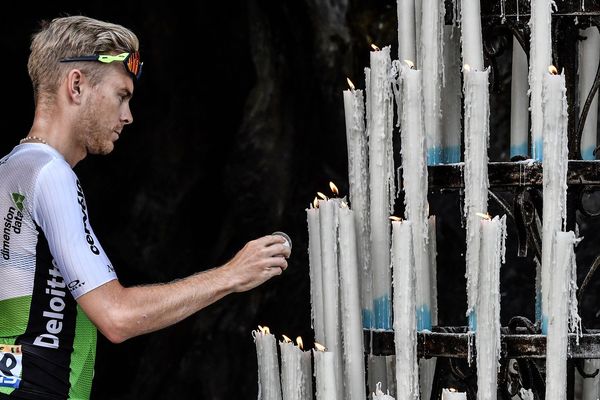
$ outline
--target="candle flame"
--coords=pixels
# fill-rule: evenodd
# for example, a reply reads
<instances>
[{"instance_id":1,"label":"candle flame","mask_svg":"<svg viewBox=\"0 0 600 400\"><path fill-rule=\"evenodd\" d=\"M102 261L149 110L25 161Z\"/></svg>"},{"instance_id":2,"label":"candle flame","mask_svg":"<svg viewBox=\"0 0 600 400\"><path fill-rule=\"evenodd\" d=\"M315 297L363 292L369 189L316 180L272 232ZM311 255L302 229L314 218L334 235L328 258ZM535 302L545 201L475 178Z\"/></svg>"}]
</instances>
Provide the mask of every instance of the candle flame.
<instances>
[{"instance_id":1,"label":"candle flame","mask_svg":"<svg viewBox=\"0 0 600 400\"><path fill-rule=\"evenodd\" d=\"M329 184L331 191L335 194L333 195L337 196L339 195L339 191L337 187L333 182L329 182Z\"/></svg>"},{"instance_id":2,"label":"candle flame","mask_svg":"<svg viewBox=\"0 0 600 400\"><path fill-rule=\"evenodd\" d=\"M463 69L463 70L468 72L472 69L471 68L468 64L464 64Z\"/></svg>"},{"instance_id":3,"label":"candle flame","mask_svg":"<svg viewBox=\"0 0 600 400\"><path fill-rule=\"evenodd\" d=\"M458 391L454 388L449 388L448 391L451 392L456 392Z\"/></svg>"},{"instance_id":4,"label":"candle flame","mask_svg":"<svg viewBox=\"0 0 600 400\"><path fill-rule=\"evenodd\" d=\"M260 326L262 325L258 325L258 328L262 334L266 334L264 335L270 334L270 330L269 328L265 326L265 327Z\"/></svg>"},{"instance_id":5,"label":"candle flame","mask_svg":"<svg viewBox=\"0 0 600 400\"><path fill-rule=\"evenodd\" d=\"M341 202L341 207L344 208L349 208L349 205L344 201Z\"/></svg>"},{"instance_id":6,"label":"candle flame","mask_svg":"<svg viewBox=\"0 0 600 400\"><path fill-rule=\"evenodd\" d=\"M347 77L347 82L351 90L355 90L355 86L352 81L348 78Z\"/></svg>"},{"instance_id":7,"label":"candle flame","mask_svg":"<svg viewBox=\"0 0 600 400\"><path fill-rule=\"evenodd\" d=\"M374 44L371 44L372 49L375 51L380 51L380 48Z\"/></svg>"},{"instance_id":8,"label":"candle flame","mask_svg":"<svg viewBox=\"0 0 600 400\"><path fill-rule=\"evenodd\" d=\"M282 335L283 338L285 343L292 343L292 340L288 337L286 335Z\"/></svg>"},{"instance_id":9,"label":"candle flame","mask_svg":"<svg viewBox=\"0 0 600 400\"><path fill-rule=\"evenodd\" d=\"M318 200L318 199L315 195L315 197L312 204L314 208L318 208L319 205Z\"/></svg>"},{"instance_id":10,"label":"candle flame","mask_svg":"<svg viewBox=\"0 0 600 400\"><path fill-rule=\"evenodd\" d=\"M556 67L554 65L550 65L548 68L549 73L553 75L558 75L558 71Z\"/></svg>"},{"instance_id":11,"label":"candle flame","mask_svg":"<svg viewBox=\"0 0 600 400\"><path fill-rule=\"evenodd\" d=\"M490 215L486 213L476 213L476 215L486 220L490 220L492 219Z\"/></svg>"},{"instance_id":12,"label":"candle flame","mask_svg":"<svg viewBox=\"0 0 600 400\"><path fill-rule=\"evenodd\" d=\"M413 61L406 59L404 61L408 66L409 67L412 69L416 68L415 67L415 65Z\"/></svg>"},{"instance_id":13,"label":"candle flame","mask_svg":"<svg viewBox=\"0 0 600 400\"><path fill-rule=\"evenodd\" d=\"M393 221L397 221L400 222L404 220L400 217L394 216L389 216L389 219Z\"/></svg>"},{"instance_id":14,"label":"candle flame","mask_svg":"<svg viewBox=\"0 0 600 400\"><path fill-rule=\"evenodd\" d=\"M327 196L325 195L321 192L317 192L317 196L321 198L323 200L328 200Z\"/></svg>"},{"instance_id":15,"label":"candle flame","mask_svg":"<svg viewBox=\"0 0 600 400\"><path fill-rule=\"evenodd\" d=\"M316 342L315 341L314 347L315 345L316 350L323 352L326 351L326 347Z\"/></svg>"},{"instance_id":16,"label":"candle flame","mask_svg":"<svg viewBox=\"0 0 600 400\"><path fill-rule=\"evenodd\" d=\"M298 346L302 351L303 349L303 341L301 337L299 335L296 339L296 342Z\"/></svg>"}]
</instances>

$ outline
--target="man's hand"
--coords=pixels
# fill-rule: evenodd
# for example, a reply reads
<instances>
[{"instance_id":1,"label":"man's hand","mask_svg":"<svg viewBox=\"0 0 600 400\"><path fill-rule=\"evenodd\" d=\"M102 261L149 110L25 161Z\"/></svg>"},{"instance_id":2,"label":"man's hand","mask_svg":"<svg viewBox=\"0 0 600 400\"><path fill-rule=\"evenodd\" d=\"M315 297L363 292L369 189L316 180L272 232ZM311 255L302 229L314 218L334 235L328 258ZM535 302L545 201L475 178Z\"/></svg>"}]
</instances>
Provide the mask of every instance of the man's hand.
<instances>
[{"instance_id":1,"label":"man's hand","mask_svg":"<svg viewBox=\"0 0 600 400\"><path fill-rule=\"evenodd\" d=\"M233 285L233 292L241 292L249 290L258 286L273 277L282 273L287 267L287 263L286 258L290 257L291 249L283 244L287 241L282 236L276 235L269 235L249 242L227 263L222 267L230 273Z\"/></svg>"}]
</instances>

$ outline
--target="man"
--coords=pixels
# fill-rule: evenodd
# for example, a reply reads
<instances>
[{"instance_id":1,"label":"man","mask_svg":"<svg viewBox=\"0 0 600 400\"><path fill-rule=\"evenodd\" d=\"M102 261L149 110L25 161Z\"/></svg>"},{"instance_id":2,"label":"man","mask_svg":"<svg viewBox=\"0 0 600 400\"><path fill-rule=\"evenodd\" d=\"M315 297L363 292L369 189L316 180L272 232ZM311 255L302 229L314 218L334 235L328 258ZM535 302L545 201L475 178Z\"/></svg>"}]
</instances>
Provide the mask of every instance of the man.
<instances>
[{"instance_id":1,"label":"man","mask_svg":"<svg viewBox=\"0 0 600 400\"><path fill-rule=\"evenodd\" d=\"M111 341L115 343L174 324L230 293L250 290L286 270L290 250L282 236L269 235L250 242L225 265L171 283L124 288L119 282L114 270L91 227L83 190L72 168L88 154L109 154L124 127L133 121L129 105L142 65L139 57L137 37L125 27L79 16L57 18L43 27L32 39L28 68L33 85L36 108L33 124L27 137L0 161L0 213L2 234L0 246L0 398L11 398L45 400L89 398L93 373L97 328Z\"/></svg>"}]
</instances>

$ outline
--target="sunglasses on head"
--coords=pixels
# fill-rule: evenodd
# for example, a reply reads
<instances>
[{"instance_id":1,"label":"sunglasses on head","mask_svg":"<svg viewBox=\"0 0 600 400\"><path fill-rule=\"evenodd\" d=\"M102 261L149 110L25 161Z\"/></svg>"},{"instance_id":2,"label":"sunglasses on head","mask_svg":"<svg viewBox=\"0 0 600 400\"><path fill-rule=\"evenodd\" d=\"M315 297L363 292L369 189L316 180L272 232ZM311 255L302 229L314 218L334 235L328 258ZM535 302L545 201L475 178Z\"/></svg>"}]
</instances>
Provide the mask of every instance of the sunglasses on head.
<instances>
[{"instance_id":1,"label":"sunglasses on head","mask_svg":"<svg viewBox=\"0 0 600 400\"><path fill-rule=\"evenodd\" d=\"M60 62L68 62L91 61L96 61L108 64L114 62L123 62L124 65L127 71L137 79L141 76L143 63L140 59L140 54L137 52L127 52L116 55L97 54L93 55L87 55L75 57L69 57L61 59Z\"/></svg>"}]
</instances>

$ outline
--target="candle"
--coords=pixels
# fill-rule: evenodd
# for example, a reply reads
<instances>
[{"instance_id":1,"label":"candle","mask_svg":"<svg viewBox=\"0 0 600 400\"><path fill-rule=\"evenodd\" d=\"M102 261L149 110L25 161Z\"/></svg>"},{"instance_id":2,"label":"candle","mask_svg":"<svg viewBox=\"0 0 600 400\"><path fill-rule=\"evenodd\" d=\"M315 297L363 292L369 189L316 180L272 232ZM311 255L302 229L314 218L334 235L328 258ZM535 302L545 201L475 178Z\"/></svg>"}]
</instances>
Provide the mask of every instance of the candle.
<instances>
[{"instance_id":1,"label":"candle","mask_svg":"<svg viewBox=\"0 0 600 400\"><path fill-rule=\"evenodd\" d=\"M370 239L371 267L373 275L374 321L374 327L380 329L391 329L391 302L390 253L390 229L388 216L393 210L393 203L395 198L392 141L393 114L392 107L392 89L389 75L391 66L390 53L390 47L388 46L378 51L372 51L370 57L370 90L369 103L370 117L368 121L369 147L370 193L370 217L371 235Z\"/></svg>"},{"instance_id":2,"label":"candle","mask_svg":"<svg viewBox=\"0 0 600 400\"><path fill-rule=\"evenodd\" d=\"M259 326L259 329L252 332L256 347L258 366L258 400L282 400L281 388L280 383L279 365L278 361L275 336L271 334L269 328Z\"/></svg>"},{"instance_id":3,"label":"candle","mask_svg":"<svg viewBox=\"0 0 600 400\"><path fill-rule=\"evenodd\" d=\"M369 243L370 239L369 220L369 194L368 190L369 184L367 146L367 140L364 120L365 116L363 91L354 89L352 82L348 79L351 89L343 92L346 123L346 137L347 137L350 202L354 211L357 243L358 261L360 268L360 279L361 301L363 316L363 326L370 329L373 310L372 285L372 276L369 264Z\"/></svg>"},{"instance_id":4,"label":"candle","mask_svg":"<svg viewBox=\"0 0 600 400\"><path fill-rule=\"evenodd\" d=\"M556 251L553 260L551 282L549 297L546 357L546 398L556 400L566 400L567 375L568 327L569 317L569 303L571 295L571 286L572 272L575 267L575 256L573 247L577 241L573 232L563 232L557 231L553 243Z\"/></svg>"},{"instance_id":5,"label":"candle","mask_svg":"<svg viewBox=\"0 0 600 400\"><path fill-rule=\"evenodd\" d=\"M481 219L481 234L479 292L477 310L477 326L476 339L478 400L495 400L497 396L497 382L500 351L500 267L505 255L506 217L498 218L497 216L493 219Z\"/></svg>"},{"instance_id":6,"label":"candle","mask_svg":"<svg viewBox=\"0 0 600 400\"><path fill-rule=\"evenodd\" d=\"M312 205L306 210L307 214L307 218L309 239L309 256L310 278L311 300L311 318L316 340L324 341L324 322L323 317L324 313L323 304L323 286L322 277L320 232L319 209ZM318 206L316 198L314 204Z\"/></svg>"},{"instance_id":7,"label":"candle","mask_svg":"<svg viewBox=\"0 0 600 400\"><path fill-rule=\"evenodd\" d=\"M396 396L401 399L417 399L419 395L419 374L417 356L416 314L415 291L416 282L412 238L412 222L395 219L392 222L392 261L394 294L393 298L394 316L394 334L396 365Z\"/></svg>"},{"instance_id":8,"label":"candle","mask_svg":"<svg viewBox=\"0 0 600 400\"><path fill-rule=\"evenodd\" d=\"M312 371L310 353L309 351L302 351L302 341L300 337L297 338L298 346L295 346L289 338L283 335L284 341L279 342L281 357L281 381L283 400L308 400L312 399Z\"/></svg>"},{"instance_id":9,"label":"candle","mask_svg":"<svg viewBox=\"0 0 600 400\"><path fill-rule=\"evenodd\" d=\"M579 100L580 110L582 110L595 80L597 68L600 62L600 33L597 27L594 26L580 31L580 36L587 38L579 42L579 86ZM597 145L598 107L598 92L596 92L587 115L582 133L581 144L581 155L583 160L595 160L596 158L593 153Z\"/></svg>"},{"instance_id":10,"label":"candle","mask_svg":"<svg viewBox=\"0 0 600 400\"><path fill-rule=\"evenodd\" d=\"M402 156L403 184L405 192L405 217L412 222L413 237L412 235L416 275L416 288L417 330L431 330L431 287L428 248L427 244L428 234L427 214L428 210L427 191L428 176L426 158L425 138L423 128L421 86L421 71L402 67L403 106L402 127L401 133L402 143Z\"/></svg>"},{"instance_id":11,"label":"candle","mask_svg":"<svg viewBox=\"0 0 600 400\"><path fill-rule=\"evenodd\" d=\"M324 332L325 340L329 343L331 352L335 362L335 385L343 394L342 353L342 348L340 323L339 275L338 268L338 256L337 235L339 219L338 216L339 205L340 201L336 199L319 200L320 230L321 243L323 291L324 323Z\"/></svg>"},{"instance_id":12,"label":"candle","mask_svg":"<svg viewBox=\"0 0 600 400\"><path fill-rule=\"evenodd\" d=\"M441 164L442 160L441 117L441 91L443 71L443 33L445 8L444 3L438 0L423 0L422 7L421 42L421 62L418 67L422 70L423 109L424 129L426 136L427 158L427 165Z\"/></svg>"},{"instance_id":13,"label":"candle","mask_svg":"<svg viewBox=\"0 0 600 400\"><path fill-rule=\"evenodd\" d=\"M316 349L313 350L314 361L315 365L316 389L316 400L336 400L339 398L343 398L343 396L338 394L339 387L336 382L336 376L335 355L331 352L327 351L322 345L315 343Z\"/></svg>"},{"instance_id":14,"label":"candle","mask_svg":"<svg viewBox=\"0 0 600 400\"><path fill-rule=\"evenodd\" d=\"M532 158L536 160L542 160L544 127L542 106L543 102L542 95L542 86L543 78L547 71L547 67L552 63L551 42L552 35L551 28L552 0L531 0L530 32L530 53L529 80L530 96L532 149L531 154Z\"/></svg>"},{"instance_id":15,"label":"candle","mask_svg":"<svg viewBox=\"0 0 600 400\"><path fill-rule=\"evenodd\" d=\"M356 245L355 219L353 211L346 207L342 206L339 211L340 282L341 291L343 343L344 386L347 400L363 400L366 392L365 381L363 332L362 328L358 276L358 267Z\"/></svg>"},{"instance_id":16,"label":"candle","mask_svg":"<svg viewBox=\"0 0 600 400\"><path fill-rule=\"evenodd\" d=\"M417 60L416 56L415 7L415 0L397 0L398 35L398 60Z\"/></svg>"},{"instance_id":17,"label":"candle","mask_svg":"<svg viewBox=\"0 0 600 400\"><path fill-rule=\"evenodd\" d=\"M460 9L461 15L462 49L463 64L466 64L477 70L484 70L481 22L480 0L462 0Z\"/></svg>"},{"instance_id":18,"label":"candle","mask_svg":"<svg viewBox=\"0 0 600 400\"><path fill-rule=\"evenodd\" d=\"M600 373L592 378L587 378L583 379L582 395L581 400L597 400L600 396ZM592 374L596 372L600 367L600 360L596 359L588 359L584 361L584 371L588 374Z\"/></svg>"},{"instance_id":19,"label":"candle","mask_svg":"<svg viewBox=\"0 0 600 400\"><path fill-rule=\"evenodd\" d=\"M554 272L551 267L554 257L553 250L554 232L564 230L566 219L566 200L568 156L567 139L567 126L568 122L565 80L564 74L558 75L547 73L544 78L543 93L544 109L544 137L543 200L543 226L541 276L541 289L542 295L541 304L542 332L546 334L550 282L551 276Z\"/></svg>"},{"instance_id":20,"label":"candle","mask_svg":"<svg viewBox=\"0 0 600 400\"><path fill-rule=\"evenodd\" d=\"M511 98L510 153L510 157L529 154L528 145L529 120L528 101L528 86L527 82L528 72L528 65L527 56L521 45L517 39L513 36L512 65Z\"/></svg>"},{"instance_id":21,"label":"candle","mask_svg":"<svg viewBox=\"0 0 600 400\"><path fill-rule=\"evenodd\" d=\"M442 392L442 400L467 400L466 393L464 392L459 392L454 389L443 389Z\"/></svg>"},{"instance_id":22,"label":"candle","mask_svg":"<svg viewBox=\"0 0 600 400\"><path fill-rule=\"evenodd\" d=\"M461 136L462 132L461 119L461 73L460 44L460 34L458 28L453 25L444 25L444 43L443 47L444 67L444 79L442 89L442 138L444 163L456 163L460 162L461 156Z\"/></svg>"},{"instance_id":23,"label":"candle","mask_svg":"<svg viewBox=\"0 0 600 400\"><path fill-rule=\"evenodd\" d=\"M464 159L465 199L464 210L466 221L466 260L467 290L469 325L471 332L476 330L476 312L479 266L480 230L480 219L476 213L487 213L489 183L488 178L488 157L487 153L489 136L489 112L488 69L481 71L473 70L465 64L464 73L464 90L465 154Z\"/></svg>"},{"instance_id":24,"label":"candle","mask_svg":"<svg viewBox=\"0 0 600 400\"><path fill-rule=\"evenodd\" d=\"M376 386L376 390L372 393L372 399L375 400L395 400L393 399L395 398L390 395L389 394L389 390L387 394L383 393L381 389L382 383L378 382Z\"/></svg>"}]
</instances>

